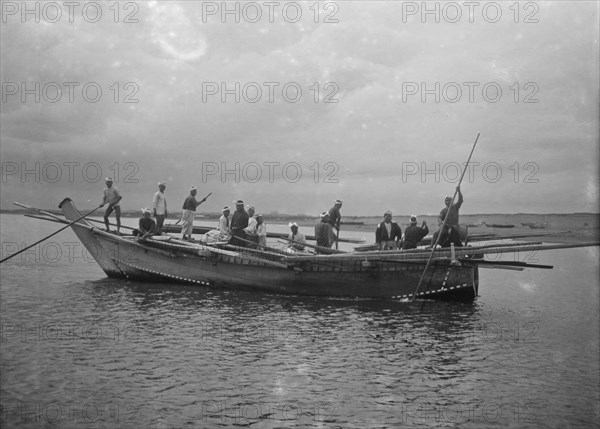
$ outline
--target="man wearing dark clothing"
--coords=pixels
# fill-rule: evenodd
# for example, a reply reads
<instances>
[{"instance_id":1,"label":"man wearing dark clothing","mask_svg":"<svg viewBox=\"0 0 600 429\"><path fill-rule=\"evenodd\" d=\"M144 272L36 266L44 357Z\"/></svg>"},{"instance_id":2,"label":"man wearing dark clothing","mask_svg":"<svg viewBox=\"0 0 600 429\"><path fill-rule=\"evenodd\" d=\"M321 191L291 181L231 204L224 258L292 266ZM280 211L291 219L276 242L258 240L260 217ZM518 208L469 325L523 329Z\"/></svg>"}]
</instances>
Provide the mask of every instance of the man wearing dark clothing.
<instances>
[{"instance_id":1,"label":"man wearing dark clothing","mask_svg":"<svg viewBox=\"0 0 600 429\"><path fill-rule=\"evenodd\" d=\"M413 215L410 219L410 225L405 231L405 236L403 246L403 250L413 249L417 248L418 243L429 233L428 226L424 220L421 227L417 227L417 218Z\"/></svg>"},{"instance_id":2,"label":"man wearing dark clothing","mask_svg":"<svg viewBox=\"0 0 600 429\"><path fill-rule=\"evenodd\" d=\"M460 239L460 232L458 227L459 221L459 210L463 202L463 197L459 185L456 189L458 192L458 200L456 204L452 204L452 198L448 196L445 199L445 203L446 207L441 210L438 220L441 229L437 232L442 234L438 243L443 247L450 247L451 242L458 247L462 247L462 243ZM443 226L446 215L447 215L445 226Z\"/></svg>"},{"instance_id":3,"label":"man wearing dark clothing","mask_svg":"<svg viewBox=\"0 0 600 429\"><path fill-rule=\"evenodd\" d=\"M133 236L139 236L142 240L156 233L156 224L154 220L150 216L152 212L148 209L142 209L143 217L139 219L138 229L133 231Z\"/></svg>"},{"instance_id":4,"label":"man wearing dark clothing","mask_svg":"<svg viewBox=\"0 0 600 429\"><path fill-rule=\"evenodd\" d=\"M235 202L236 206L236 210L233 214L231 220L230 226L231 230L232 238L231 244L240 246L244 247L247 244L243 241L238 239L238 237L244 239L246 238L246 234L244 230L248 226L249 220L249 216L244 207L244 203L241 199Z\"/></svg>"},{"instance_id":5,"label":"man wearing dark clothing","mask_svg":"<svg viewBox=\"0 0 600 429\"><path fill-rule=\"evenodd\" d=\"M336 233L334 233L333 228L335 228L338 232L340 227L341 219L340 209L342 206L342 200L335 200L334 205L328 212L329 216L329 220L328 222L332 227L330 235L330 243L333 244L337 239Z\"/></svg>"},{"instance_id":6,"label":"man wearing dark clothing","mask_svg":"<svg viewBox=\"0 0 600 429\"><path fill-rule=\"evenodd\" d=\"M324 211L321 215L321 220L315 227L315 237L317 244L317 246L321 247L330 248L332 244L331 238L332 232L332 228L329 222L329 213Z\"/></svg>"},{"instance_id":7,"label":"man wearing dark clothing","mask_svg":"<svg viewBox=\"0 0 600 429\"><path fill-rule=\"evenodd\" d=\"M379 250L394 250L398 248L398 243L401 238L402 234L401 228L396 222L392 222L392 211L386 211L384 215L384 221L378 225L375 233L376 237L376 242L378 246Z\"/></svg>"}]
</instances>

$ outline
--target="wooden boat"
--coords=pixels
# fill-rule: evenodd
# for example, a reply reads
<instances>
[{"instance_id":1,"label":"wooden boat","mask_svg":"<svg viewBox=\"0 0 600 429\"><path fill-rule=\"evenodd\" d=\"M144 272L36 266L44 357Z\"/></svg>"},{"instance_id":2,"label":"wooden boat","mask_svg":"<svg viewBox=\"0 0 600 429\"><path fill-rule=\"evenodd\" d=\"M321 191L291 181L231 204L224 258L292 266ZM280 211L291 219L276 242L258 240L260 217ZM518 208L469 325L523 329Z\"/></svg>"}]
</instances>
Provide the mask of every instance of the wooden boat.
<instances>
[{"instance_id":1,"label":"wooden boat","mask_svg":"<svg viewBox=\"0 0 600 429\"><path fill-rule=\"evenodd\" d=\"M493 228L514 228L515 226L516 225L510 224L488 224L484 222L483 225Z\"/></svg>"},{"instance_id":2,"label":"wooden boat","mask_svg":"<svg viewBox=\"0 0 600 429\"><path fill-rule=\"evenodd\" d=\"M548 266L506 261L487 261L483 259L484 254L519 252L599 244L557 245L544 246L540 243L507 244L436 250L433 254L428 250L416 249L408 251L355 252L326 255L314 254L287 255L273 249L257 250L227 245L210 245L180 240L172 236L162 236L143 240L106 232L84 219L71 200L67 198L59 204L66 220L39 209L31 209L37 213L33 217L69 225L85 247L108 276L150 282L176 282L211 287L245 288L278 293L372 298L466 300L471 301L477 296L479 288L479 267L523 270L528 267L553 268Z\"/></svg>"}]
</instances>

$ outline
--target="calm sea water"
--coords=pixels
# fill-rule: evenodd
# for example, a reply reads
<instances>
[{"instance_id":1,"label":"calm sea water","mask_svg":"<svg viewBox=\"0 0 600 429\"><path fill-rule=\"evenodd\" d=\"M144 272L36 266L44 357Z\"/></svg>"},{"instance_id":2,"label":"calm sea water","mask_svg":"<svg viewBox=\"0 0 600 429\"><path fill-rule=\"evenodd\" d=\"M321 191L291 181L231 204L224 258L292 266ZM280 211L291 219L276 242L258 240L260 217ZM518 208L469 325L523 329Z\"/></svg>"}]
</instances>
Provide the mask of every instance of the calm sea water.
<instances>
[{"instance_id":1,"label":"calm sea water","mask_svg":"<svg viewBox=\"0 0 600 429\"><path fill-rule=\"evenodd\" d=\"M3 427L148 428L250 426L254 428L287 427L597 427L600 421L598 248L558 250L518 256L519 260L554 265L554 270L480 270L480 295L474 303L403 302L299 297L163 284L149 284L107 279L68 229L27 253L2 264L0 304L1 316L1 415ZM1 215L2 256L57 229L59 225L6 214Z\"/></svg>"}]
</instances>

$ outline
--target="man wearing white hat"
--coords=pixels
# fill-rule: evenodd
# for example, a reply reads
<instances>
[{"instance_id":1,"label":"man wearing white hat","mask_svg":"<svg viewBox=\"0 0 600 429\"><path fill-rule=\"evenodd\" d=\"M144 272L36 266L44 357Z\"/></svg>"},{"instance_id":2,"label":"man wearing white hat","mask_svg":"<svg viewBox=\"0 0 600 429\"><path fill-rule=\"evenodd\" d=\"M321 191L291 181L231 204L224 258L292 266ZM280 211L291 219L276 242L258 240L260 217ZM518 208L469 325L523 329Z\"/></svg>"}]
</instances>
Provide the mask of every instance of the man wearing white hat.
<instances>
[{"instance_id":1,"label":"man wearing white hat","mask_svg":"<svg viewBox=\"0 0 600 429\"><path fill-rule=\"evenodd\" d=\"M154 234L156 230L156 225L155 221L151 217L151 211L146 208L142 208L143 217L139 219L138 230L134 230L134 235L139 235L142 240Z\"/></svg>"},{"instance_id":2,"label":"man wearing white hat","mask_svg":"<svg viewBox=\"0 0 600 429\"><path fill-rule=\"evenodd\" d=\"M376 235L376 240L379 250L394 250L398 248L398 242L400 241L402 234L401 228L397 223L392 221L392 212L388 210L384 214L384 221L378 225L375 233Z\"/></svg>"},{"instance_id":3,"label":"man wearing white hat","mask_svg":"<svg viewBox=\"0 0 600 429\"><path fill-rule=\"evenodd\" d=\"M300 233L298 225L295 221L288 224L292 232L288 236L288 240L292 240L294 242L289 244L289 248L294 250L301 251L305 249L306 240L304 234Z\"/></svg>"},{"instance_id":4,"label":"man wearing white hat","mask_svg":"<svg viewBox=\"0 0 600 429\"><path fill-rule=\"evenodd\" d=\"M110 232L109 223L109 217L113 210L115 211L116 220L117 226L117 233L120 233L120 225L121 227L120 216L121 213L120 208L120 201L123 197L117 187L113 186L113 181L110 177L105 179L106 187L103 191L103 200L99 207L101 207L108 203L108 206L105 212L104 216L104 220L107 232Z\"/></svg>"},{"instance_id":5,"label":"man wearing white hat","mask_svg":"<svg viewBox=\"0 0 600 429\"><path fill-rule=\"evenodd\" d=\"M193 224L195 213L196 207L206 201L206 197L198 202L195 198L197 192L197 188L193 186L190 190L190 194L185 200L182 207L183 211L181 220L182 222L182 239L187 240L191 240L193 232Z\"/></svg>"},{"instance_id":6,"label":"man wearing white hat","mask_svg":"<svg viewBox=\"0 0 600 429\"><path fill-rule=\"evenodd\" d=\"M219 219L219 233L225 236L229 236L230 232L230 221L229 217L230 213L230 208L227 206L222 209L222 213L223 213Z\"/></svg>"},{"instance_id":7,"label":"man wearing white hat","mask_svg":"<svg viewBox=\"0 0 600 429\"><path fill-rule=\"evenodd\" d=\"M257 220L254 216L255 214L255 207L250 205L247 209L248 219L248 226L244 229L247 235L248 234L255 234L256 232Z\"/></svg>"},{"instance_id":8,"label":"man wearing white hat","mask_svg":"<svg viewBox=\"0 0 600 429\"><path fill-rule=\"evenodd\" d=\"M410 226L407 227L405 231L405 236L403 244L403 250L415 249L419 243L429 232L428 226L425 221L423 221L421 227L417 226L417 218L414 214L410 218Z\"/></svg>"},{"instance_id":9,"label":"man wearing white hat","mask_svg":"<svg viewBox=\"0 0 600 429\"><path fill-rule=\"evenodd\" d=\"M167 204L166 199L164 193L166 186L164 182L158 182L159 191L154 194L153 201L153 208L154 216L156 219L156 232L158 235L162 234L162 227L165 219L168 215L167 210Z\"/></svg>"}]
</instances>

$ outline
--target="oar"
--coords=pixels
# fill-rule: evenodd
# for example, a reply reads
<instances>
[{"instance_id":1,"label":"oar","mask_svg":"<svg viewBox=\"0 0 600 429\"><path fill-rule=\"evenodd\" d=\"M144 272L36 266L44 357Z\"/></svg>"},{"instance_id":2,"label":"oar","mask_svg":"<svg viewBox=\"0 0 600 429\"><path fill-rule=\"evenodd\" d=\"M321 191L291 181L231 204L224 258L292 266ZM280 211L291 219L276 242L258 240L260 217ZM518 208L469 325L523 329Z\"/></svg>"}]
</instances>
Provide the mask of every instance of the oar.
<instances>
[{"instance_id":1,"label":"oar","mask_svg":"<svg viewBox=\"0 0 600 429\"><path fill-rule=\"evenodd\" d=\"M338 222L336 236L336 250L338 250L339 237L340 227L340 222Z\"/></svg>"},{"instance_id":2,"label":"oar","mask_svg":"<svg viewBox=\"0 0 600 429\"><path fill-rule=\"evenodd\" d=\"M95 208L88 213L69 223L60 229L53 233L34 243L9 256L1 260L0 259L0 263L10 259L15 256L31 248L53 236L57 234L85 217L90 215L102 206Z\"/></svg>"},{"instance_id":3,"label":"oar","mask_svg":"<svg viewBox=\"0 0 600 429\"><path fill-rule=\"evenodd\" d=\"M477 143L480 136L479 132L475 141L460 179L458 185L455 190L451 203L446 212L442 226L441 226L435 242L432 248L429 258L421 276L415 292L413 293L411 301L415 301L414 300L420 288L426 272L430 264L435 251L437 245L442 234L442 232L445 227L450 211L455 199L469 164Z\"/></svg>"},{"instance_id":4,"label":"oar","mask_svg":"<svg viewBox=\"0 0 600 429\"><path fill-rule=\"evenodd\" d=\"M330 253L346 253L348 252L338 250L310 244L306 243L302 243L291 239L282 237L282 239L295 244L299 244L313 249L322 251L325 253L329 252Z\"/></svg>"}]
</instances>

